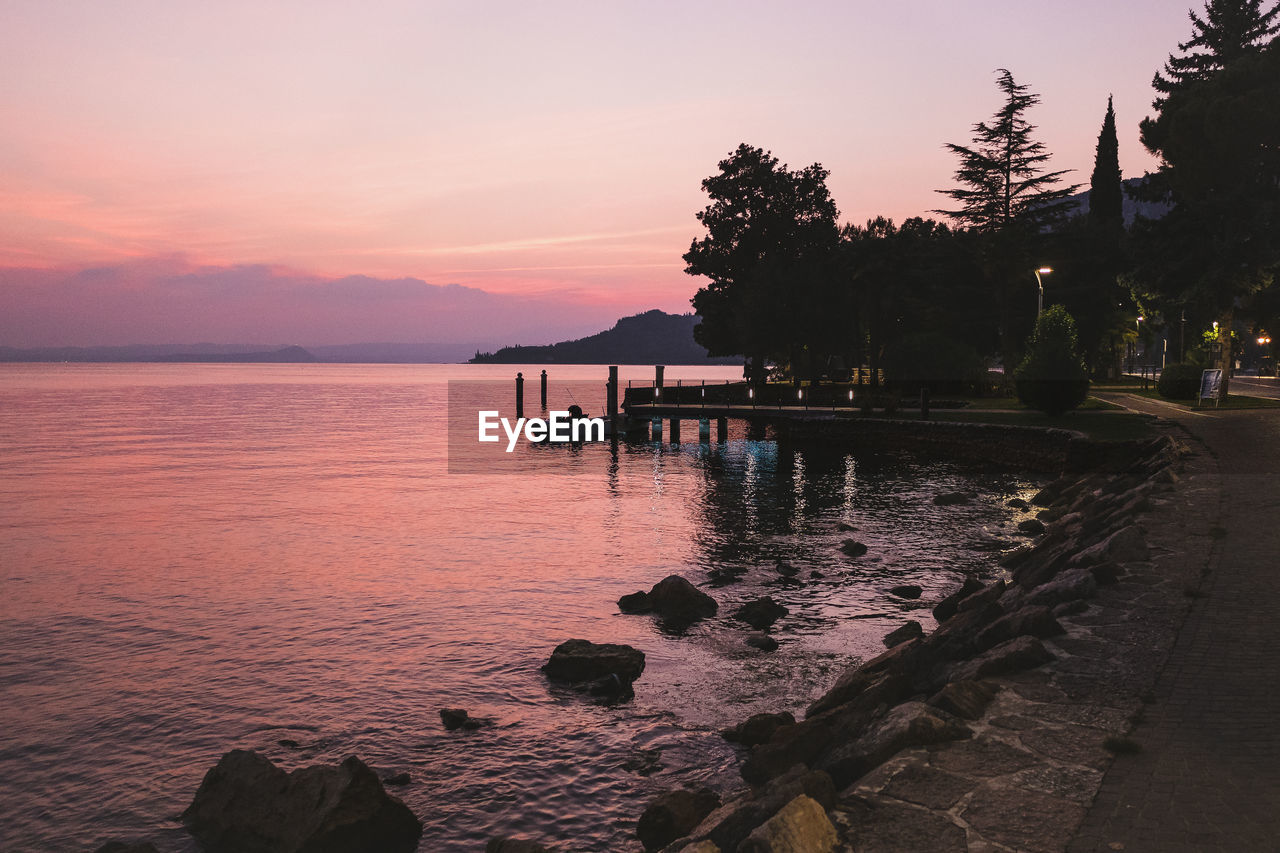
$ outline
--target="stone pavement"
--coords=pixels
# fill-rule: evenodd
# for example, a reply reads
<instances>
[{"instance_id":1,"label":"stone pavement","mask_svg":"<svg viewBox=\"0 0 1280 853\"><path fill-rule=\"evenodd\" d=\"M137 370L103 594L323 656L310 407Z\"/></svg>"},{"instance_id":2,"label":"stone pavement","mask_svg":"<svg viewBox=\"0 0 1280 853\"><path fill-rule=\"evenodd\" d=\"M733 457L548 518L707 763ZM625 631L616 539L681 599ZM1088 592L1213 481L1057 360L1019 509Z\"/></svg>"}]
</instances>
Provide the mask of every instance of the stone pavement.
<instances>
[{"instance_id":1,"label":"stone pavement","mask_svg":"<svg viewBox=\"0 0 1280 853\"><path fill-rule=\"evenodd\" d=\"M1205 575L1185 621L1142 720L1130 735L1143 747L1139 754L1118 756L1107 773L1100 790L1068 850L1075 851L1245 851L1280 850L1280 410L1180 412L1166 404L1125 395L1105 395L1129 407L1176 420L1202 442L1217 463L1221 492L1221 506L1204 506L1215 540Z\"/></svg>"}]
</instances>

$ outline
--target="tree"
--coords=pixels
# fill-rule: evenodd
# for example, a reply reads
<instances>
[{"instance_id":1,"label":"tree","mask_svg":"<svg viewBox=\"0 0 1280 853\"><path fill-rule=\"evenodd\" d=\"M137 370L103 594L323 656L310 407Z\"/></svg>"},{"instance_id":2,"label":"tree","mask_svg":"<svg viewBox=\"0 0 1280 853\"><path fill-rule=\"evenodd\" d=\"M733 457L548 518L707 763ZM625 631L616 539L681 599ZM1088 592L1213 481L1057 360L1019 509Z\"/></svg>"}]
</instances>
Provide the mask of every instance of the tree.
<instances>
[{"instance_id":1,"label":"tree","mask_svg":"<svg viewBox=\"0 0 1280 853\"><path fill-rule=\"evenodd\" d=\"M986 236L986 271L995 291L999 315L1002 358L1007 369L1015 363L1020 336L1015 329L1012 295L1039 264L1031 260L1032 249L1046 229L1064 218L1070 203L1066 200L1079 186L1059 186L1068 170L1046 171L1045 165L1052 157L1043 144L1032 137L1036 128L1027 121L1026 112L1041 101L1026 85L1016 83L1008 69L997 69L997 85L1006 100L990 121L975 124L972 145L946 144L946 148L958 156L960 164L954 176L960 187L938 191L961 203L957 210L935 210Z\"/></svg>"},{"instance_id":2,"label":"tree","mask_svg":"<svg viewBox=\"0 0 1280 853\"><path fill-rule=\"evenodd\" d=\"M1087 398L1089 385L1086 369L1078 352L1074 320L1064 307L1056 305L1045 310L1038 318L1034 334L1028 345L1028 354L1016 371L1016 385L1018 397L1024 404L1042 411L1051 416L1058 416L1079 406Z\"/></svg>"},{"instance_id":3,"label":"tree","mask_svg":"<svg viewBox=\"0 0 1280 853\"><path fill-rule=\"evenodd\" d=\"M1198 43L1210 49L1166 96L1156 102L1158 114L1141 122L1141 138L1148 150L1161 158L1161 167L1151 184L1173 206L1168 215L1135 231L1143 253L1135 276L1165 303L1197 309L1218 320L1219 366L1223 369L1222 397L1228 392L1231 363L1230 337L1237 305L1271 285L1280 261L1280 119L1274 107L1280 90L1280 42L1264 42L1275 32L1277 8L1262 14L1257 3L1211 3L1205 21L1193 15L1197 36L1179 48ZM1227 22L1234 22L1235 40L1226 39ZM1177 57L1171 57L1169 67L1180 68Z\"/></svg>"},{"instance_id":4,"label":"tree","mask_svg":"<svg viewBox=\"0 0 1280 853\"><path fill-rule=\"evenodd\" d=\"M1203 18L1193 10L1188 11L1194 34L1188 41L1179 43L1178 48L1184 55L1170 55L1163 69L1155 74L1152 85L1162 95L1153 102L1155 110L1161 110L1168 96L1193 84L1207 80L1234 61L1254 52L1280 30L1280 6L1262 12L1263 0L1207 0Z\"/></svg>"},{"instance_id":5,"label":"tree","mask_svg":"<svg viewBox=\"0 0 1280 853\"><path fill-rule=\"evenodd\" d=\"M1109 96L1107 108L1097 142L1094 167L1090 180L1089 203L1089 216L1091 221L1103 227L1123 228L1123 199L1122 176L1119 161L1119 150L1115 116L1112 97Z\"/></svg>"},{"instance_id":6,"label":"tree","mask_svg":"<svg viewBox=\"0 0 1280 853\"><path fill-rule=\"evenodd\" d=\"M687 274L705 276L710 280L691 300L701 321L694 331L695 339L713 355L745 355L754 381L763 382L766 358L799 358L798 349L811 342L828 319L820 309L820 293L829 286L839 234L836 222L838 212L826 186L827 170L817 163L794 172L767 151L743 144L718 164L719 172L703 180L702 187L712 201L696 217L708 231L705 237L694 240L684 257Z\"/></svg>"}]
</instances>

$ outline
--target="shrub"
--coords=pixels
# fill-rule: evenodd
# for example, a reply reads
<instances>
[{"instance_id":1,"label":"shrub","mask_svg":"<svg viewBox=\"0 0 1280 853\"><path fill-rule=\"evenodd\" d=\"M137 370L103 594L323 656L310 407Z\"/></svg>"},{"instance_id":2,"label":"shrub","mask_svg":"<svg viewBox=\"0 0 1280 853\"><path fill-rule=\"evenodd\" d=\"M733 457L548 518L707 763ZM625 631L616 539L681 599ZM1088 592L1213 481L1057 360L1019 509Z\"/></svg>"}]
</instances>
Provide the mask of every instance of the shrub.
<instances>
[{"instance_id":1,"label":"shrub","mask_svg":"<svg viewBox=\"0 0 1280 853\"><path fill-rule=\"evenodd\" d=\"M1077 407L1087 398L1089 386L1087 370L1078 352L1075 322L1063 306L1051 306L1038 317L1035 331L1028 342L1028 354L1015 373L1015 382L1018 398L1026 405L1052 416L1060 415Z\"/></svg>"},{"instance_id":2,"label":"shrub","mask_svg":"<svg viewBox=\"0 0 1280 853\"><path fill-rule=\"evenodd\" d=\"M1198 395L1202 371L1200 367L1190 364L1180 363L1168 365L1163 369L1157 384L1157 391L1163 398L1180 400L1193 399Z\"/></svg>"}]
</instances>

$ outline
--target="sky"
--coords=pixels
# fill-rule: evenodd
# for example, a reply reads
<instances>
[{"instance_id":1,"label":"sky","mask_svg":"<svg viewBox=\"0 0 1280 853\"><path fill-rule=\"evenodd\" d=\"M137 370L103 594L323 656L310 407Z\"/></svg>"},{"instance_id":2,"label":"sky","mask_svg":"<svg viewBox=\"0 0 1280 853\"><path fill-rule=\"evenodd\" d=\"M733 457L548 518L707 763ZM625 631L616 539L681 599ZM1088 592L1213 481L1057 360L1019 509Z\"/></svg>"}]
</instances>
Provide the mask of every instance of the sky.
<instances>
[{"instance_id":1,"label":"sky","mask_svg":"<svg viewBox=\"0 0 1280 853\"><path fill-rule=\"evenodd\" d=\"M767 149L794 168L821 161L843 221L923 215L949 201L934 191L951 186L956 161L943 144L969 142L972 126L1000 107L994 70L1005 67L1043 99L1029 116L1060 167L1086 186L1107 97L1114 94L1124 175L1137 176L1156 165L1138 142L1137 123L1150 112L1152 74L1190 32L1186 0L997 0L890 2L397 2L116 0L3 0L0 17L0 346L192 342L352 343L362 341L537 343L607 327L616 317L652 308L685 313L700 281L684 274L680 256L700 234L695 215L706 203L699 184L741 141Z\"/></svg>"}]
</instances>

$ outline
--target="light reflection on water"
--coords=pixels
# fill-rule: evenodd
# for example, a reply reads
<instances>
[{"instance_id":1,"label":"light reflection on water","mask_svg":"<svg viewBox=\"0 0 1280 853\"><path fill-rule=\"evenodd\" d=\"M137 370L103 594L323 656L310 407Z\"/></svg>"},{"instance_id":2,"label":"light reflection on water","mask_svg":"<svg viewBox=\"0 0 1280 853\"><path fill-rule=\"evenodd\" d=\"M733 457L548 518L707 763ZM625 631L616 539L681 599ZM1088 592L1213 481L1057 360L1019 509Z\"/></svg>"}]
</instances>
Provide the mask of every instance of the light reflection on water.
<instances>
[{"instance_id":1,"label":"light reflection on water","mask_svg":"<svg viewBox=\"0 0 1280 853\"><path fill-rule=\"evenodd\" d=\"M109 838L150 838L164 851L196 849L175 821L209 766L228 748L257 748L288 768L358 754L379 771L408 771L414 782L396 791L426 823L422 850L478 849L490 834L508 833L575 842L575 849L626 849L646 798L676 783L732 777L736 754L715 732L758 710L802 709L850 658L876 653L883 633L924 611L886 596L889 585L918 582L935 599L964 571L987 567L992 546L1013 537L1003 501L1032 485L1025 478L896 456L781 448L734 431L727 446L699 445L692 429L681 447L645 445L530 452L525 474L445 474L445 380L512 377L516 367L277 365L14 365L0 368L0 742L0 850L92 849ZM633 702L611 709L547 684L538 670L553 646L570 637L630 643L649 656ZM714 589L722 614L677 636L646 617L618 615L615 600L676 571L701 582L709 569L746 567L743 583ZM727 617L738 604L766 592L791 609L777 627L780 651L764 656L741 642L747 630ZM601 396L603 367L553 367L552 407ZM454 705L496 720L493 728L462 734L443 732L436 711ZM929 500L938 491L971 487L985 496L968 507L936 508ZM850 535L871 545L866 558L846 561L837 548ZM668 368L668 377L728 378L734 370ZM800 569L801 584L782 584L774 568L781 559ZM577 477L551 474L564 465L581 470Z\"/></svg>"}]
</instances>

